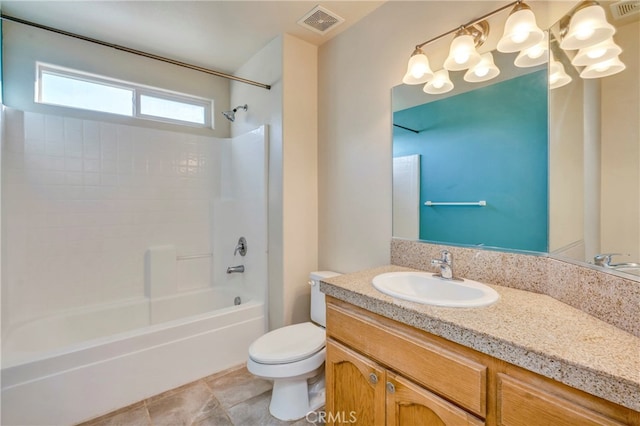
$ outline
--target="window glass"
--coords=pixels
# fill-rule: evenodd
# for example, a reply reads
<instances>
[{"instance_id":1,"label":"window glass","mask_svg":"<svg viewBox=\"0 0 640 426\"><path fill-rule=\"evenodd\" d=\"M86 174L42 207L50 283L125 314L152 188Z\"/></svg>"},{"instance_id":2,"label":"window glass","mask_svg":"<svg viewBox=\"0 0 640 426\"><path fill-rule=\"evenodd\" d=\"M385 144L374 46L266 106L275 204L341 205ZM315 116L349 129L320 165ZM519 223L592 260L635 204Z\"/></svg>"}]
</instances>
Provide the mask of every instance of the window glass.
<instances>
[{"instance_id":1,"label":"window glass","mask_svg":"<svg viewBox=\"0 0 640 426\"><path fill-rule=\"evenodd\" d=\"M68 76L54 74L47 72L42 72L41 81L40 102L50 104L131 116L133 115L133 90L79 79Z\"/></svg>"},{"instance_id":2,"label":"window glass","mask_svg":"<svg viewBox=\"0 0 640 426\"><path fill-rule=\"evenodd\" d=\"M204 105L199 105L152 96L144 94L140 96L140 114L153 116L173 120L184 121L203 125L206 124L206 109Z\"/></svg>"},{"instance_id":3,"label":"window glass","mask_svg":"<svg viewBox=\"0 0 640 426\"><path fill-rule=\"evenodd\" d=\"M42 63L37 63L38 87L35 102L109 113L186 125L212 128L212 112L213 104L211 100L136 84Z\"/></svg>"}]
</instances>

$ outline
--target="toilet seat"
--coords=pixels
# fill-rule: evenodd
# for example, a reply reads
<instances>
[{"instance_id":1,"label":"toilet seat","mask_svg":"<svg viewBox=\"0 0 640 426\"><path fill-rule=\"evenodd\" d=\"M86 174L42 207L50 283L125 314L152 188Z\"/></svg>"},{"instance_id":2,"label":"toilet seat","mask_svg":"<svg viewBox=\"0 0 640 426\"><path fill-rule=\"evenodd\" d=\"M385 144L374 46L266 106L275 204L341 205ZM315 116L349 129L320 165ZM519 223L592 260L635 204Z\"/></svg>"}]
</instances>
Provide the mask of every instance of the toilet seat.
<instances>
[{"instance_id":1,"label":"toilet seat","mask_svg":"<svg viewBox=\"0 0 640 426\"><path fill-rule=\"evenodd\" d=\"M310 322L305 323L297 324L284 327L274 330L262 336L252 343L249 349L249 357L254 361L261 364L285 364L300 361L310 357L325 348L325 329Z\"/></svg>"}]
</instances>

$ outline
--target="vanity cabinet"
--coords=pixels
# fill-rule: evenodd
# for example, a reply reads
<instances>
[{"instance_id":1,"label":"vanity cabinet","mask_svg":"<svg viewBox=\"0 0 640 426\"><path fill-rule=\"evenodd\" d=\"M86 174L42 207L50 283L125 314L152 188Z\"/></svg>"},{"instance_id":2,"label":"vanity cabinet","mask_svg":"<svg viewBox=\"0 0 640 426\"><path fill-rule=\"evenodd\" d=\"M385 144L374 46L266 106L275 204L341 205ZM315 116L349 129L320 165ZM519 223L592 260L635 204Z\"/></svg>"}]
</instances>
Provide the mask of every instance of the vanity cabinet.
<instances>
[{"instance_id":1,"label":"vanity cabinet","mask_svg":"<svg viewBox=\"0 0 640 426\"><path fill-rule=\"evenodd\" d=\"M415 328L381 316L328 296L327 300L326 419L328 424L388 425L487 425L522 426L539 425L640 425L640 413L598 398L521 368Z\"/></svg>"},{"instance_id":2,"label":"vanity cabinet","mask_svg":"<svg viewBox=\"0 0 640 426\"><path fill-rule=\"evenodd\" d=\"M326 404L327 422L335 424L352 423L362 425L425 425L478 426L484 423L452 404L412 382L333 340L328 340L327 345L326 378L328 395L331 395Z\"/></svg>"}]
</instances>

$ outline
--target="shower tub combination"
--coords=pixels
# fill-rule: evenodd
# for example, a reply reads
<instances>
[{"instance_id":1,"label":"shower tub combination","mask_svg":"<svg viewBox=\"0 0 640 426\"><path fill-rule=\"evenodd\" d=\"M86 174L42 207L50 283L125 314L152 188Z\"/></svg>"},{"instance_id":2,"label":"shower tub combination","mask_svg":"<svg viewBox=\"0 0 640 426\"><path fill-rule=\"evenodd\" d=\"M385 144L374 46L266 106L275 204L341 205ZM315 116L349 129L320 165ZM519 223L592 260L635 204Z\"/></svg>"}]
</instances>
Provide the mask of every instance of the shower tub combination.
<instances>
[{"instance_id":1,"label":"shower tub combination","mask_svg":"<svg viewBox=\"0 0 640 426\"><path fill-rule=\"evenodd\" d=\"M102 286L111 286L110 273L119 268L119 260L135 260L136 278L127 297L108 299L91 304L66 307L62 304L73 292L66 288L65 274L73 267L59 268L56 276L37 275L37 279L28 279L45 256L56 254L54 250L44 250L35 255L27 250L21 226L27 226L30 222L21 218L32 213L26 208L18 209L21 198L4 198L10 191L3 190L3 238L9 233L3 252L3 297L1 424L24 425L73 424L87 420L244 362L251 342L264 333L266 325L267 253L266 211L267 155L268 144L266 126L232 139L189 139L180 146L180 136L157 130L141 129L117 125L113 134L134 134L139 142L131 152L159 145L203 149L203 164L219 173L218 177L210 170L206 176L214 176L211 195L206 204L207 219L197 233L211 239L196 248L187 244L180 246L173 241L181 241L182 234L173 240L165 234L152 236L143 261L142 245L127 245L125 239L118 245L117 258L105 269L94 280L70 288L87 296L98 294ZM33 120L78 123L66 118L31 114L24 121L26 129ZM246 237L249 249L246 257L233 253L238 236ZM243 274L226 274L226 268L240 263L247 267ZM81 126L114 129L114 125L84 121ZM6 125L12 125L22 113L14 111ZM71 252L79 269L83 253ZM27 138L14 136L13 144L23 146ZM30 259L36 267L20 268L24 259ZM100 220L86 215L89 222ZM48 234L36 240L39 245ZM43 312L36 311L34 306L43 307ZM30 191L35 198L40 192ZM65 290L57 293L49 289Z\"/></svg>"},{"instance_id":2,"label":"shower tub combination","mask_svg":"<svg viewBox=\"0 0 640 426\"><path fill-rule=\"evenodd\" d=\"M121 304L98 310L79 312L24 324L11 332L3 342L2 397L2 424L73 424L97 416L235 365L245 358L249 344L264 333L264 303L225 288L213 288L159 300L166 310L169 306L199 304L203 313L129 331L118 332L118 328L129 328L144 323L150 316L150 310L157 309L149 302L140 301ZM99 332L109 337L91 339L91 335ZM244 301L239 305L233 305L238 295ZM61 346L65 349L47 349Z\"/></svg>"}]
</instances>

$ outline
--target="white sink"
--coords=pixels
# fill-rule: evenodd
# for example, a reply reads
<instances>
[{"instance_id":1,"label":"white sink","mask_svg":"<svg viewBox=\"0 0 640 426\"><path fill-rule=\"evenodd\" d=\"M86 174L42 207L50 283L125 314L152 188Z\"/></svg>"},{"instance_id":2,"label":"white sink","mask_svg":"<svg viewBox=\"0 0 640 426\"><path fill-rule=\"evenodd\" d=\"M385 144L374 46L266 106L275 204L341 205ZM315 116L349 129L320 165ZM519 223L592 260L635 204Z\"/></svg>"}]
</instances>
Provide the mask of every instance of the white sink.
<instances>
[{"instance_id":1,"label":"white sink","mask_svg":"<svg viewBox=\"0 0 640 426\"><path fill-rule=\"evenodd\" d=\"M448 307L479 307L491 305L499 299L498 293L486 285L479 282L467 279L458 280L447 280L428 272L392 272L378 275L373 278L372 284L378 291L397 298L423 304Z\"/></svg>"}]
</instances>

